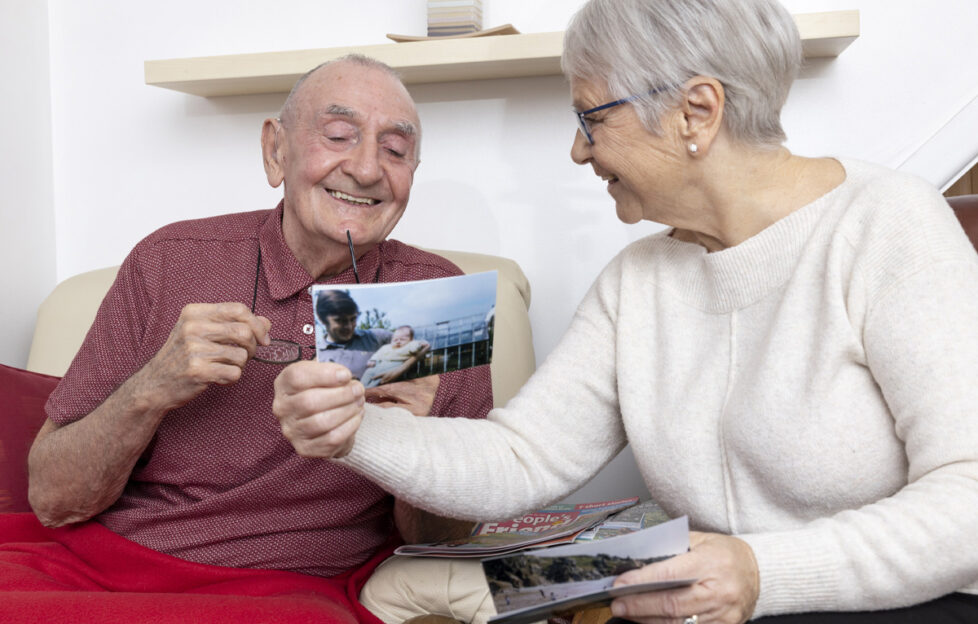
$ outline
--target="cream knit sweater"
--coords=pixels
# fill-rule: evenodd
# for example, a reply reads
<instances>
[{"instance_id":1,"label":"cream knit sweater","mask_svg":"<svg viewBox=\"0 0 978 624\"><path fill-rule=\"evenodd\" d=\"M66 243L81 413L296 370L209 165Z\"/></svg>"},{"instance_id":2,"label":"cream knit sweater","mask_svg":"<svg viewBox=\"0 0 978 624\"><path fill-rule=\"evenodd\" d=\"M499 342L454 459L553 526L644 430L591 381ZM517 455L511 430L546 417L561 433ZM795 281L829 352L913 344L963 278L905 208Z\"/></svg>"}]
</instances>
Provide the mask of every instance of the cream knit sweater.
<instances>
[{"instance_id":1,"label":"cream knit sweater","mask_svg":"<svg viewBox=\"0 0 978 624\"><path fill-rule=\"evenodd\" d=\"M847 159L845 183L737 246L715 253L659 233L628 246L606 267L581 304L566 335L515 399L484 421L414 418L403 410L368 407L352 453L342 461L413 503L447 515L479 519L508 517L564 497L583 484L630 442L650 493L672 515L688 514L694 529L738 535L754 548L762 587L754 616L792 612L883 609L917 603L957 590L978 591L978 257L940 194L917 179Z\"/></svg>"}]
</instances>

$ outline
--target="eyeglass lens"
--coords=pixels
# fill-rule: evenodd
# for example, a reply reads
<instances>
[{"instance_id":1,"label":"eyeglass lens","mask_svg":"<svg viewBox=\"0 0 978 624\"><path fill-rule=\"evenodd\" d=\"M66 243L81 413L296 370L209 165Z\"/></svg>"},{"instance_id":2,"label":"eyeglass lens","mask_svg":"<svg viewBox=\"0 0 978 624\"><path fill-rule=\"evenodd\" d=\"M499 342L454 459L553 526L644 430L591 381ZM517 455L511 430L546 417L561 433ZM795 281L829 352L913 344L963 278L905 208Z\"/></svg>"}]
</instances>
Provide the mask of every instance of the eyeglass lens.
<instances>
[{"instance_id":1,"label":"eyeglass lens","mask_svg":"<svg viewBox=\"0 0 978 624\"><path fill-rule=\"evenodd\" d=\"M579 127L583 135L587 140L588 142L593 144L593 140L591 136L587 121L582 114L575 111L576 116L578 121Z\"/></svg>"},{"instance_id":2,"label":"eyeglass lens","mask_svg":"<svg viewBox=\"0 0 978 624\"><path fill-rule=\"evenodd\" d=\"M276 339L272 339L270 345L258 345L254 357L255 360L269 363L284 364L295 362L301 359L301 346L296 343L288 341Z\"/></svg>"}]
</instances>

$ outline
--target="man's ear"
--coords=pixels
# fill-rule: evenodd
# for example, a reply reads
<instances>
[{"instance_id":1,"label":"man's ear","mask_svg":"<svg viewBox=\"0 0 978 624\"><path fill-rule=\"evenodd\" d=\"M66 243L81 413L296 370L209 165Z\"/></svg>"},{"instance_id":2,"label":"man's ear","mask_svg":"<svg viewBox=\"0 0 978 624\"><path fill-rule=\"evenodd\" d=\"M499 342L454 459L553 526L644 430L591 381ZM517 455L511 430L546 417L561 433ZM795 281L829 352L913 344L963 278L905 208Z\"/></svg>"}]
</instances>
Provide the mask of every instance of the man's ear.
<instances>
[{"instance_id":1,"label":"man's ear","mask_svg":"<svg viewBox=\"0 0 978 624\"><path fill-rule=\"evenodd\" d=\"M268 183L274 188L278 187L284 180L283 141L283 134L284 130L279 119L269 118L264 121L261 134L261 139L263 163Z\"/></svg>"},{"instance_id":2,"label":"man's ear","mask_svg":"<svg viewBox=\"0 0 978 624\"><path fill-rule=\"evenodd\" d=\"M712 77L696 76L688 81L684 86L685 95L680 106L683 114L682 139L692 154L706 154L710 147L721 129L724 111L725 95L723 85Z\"/></svg>"}]
</instances>

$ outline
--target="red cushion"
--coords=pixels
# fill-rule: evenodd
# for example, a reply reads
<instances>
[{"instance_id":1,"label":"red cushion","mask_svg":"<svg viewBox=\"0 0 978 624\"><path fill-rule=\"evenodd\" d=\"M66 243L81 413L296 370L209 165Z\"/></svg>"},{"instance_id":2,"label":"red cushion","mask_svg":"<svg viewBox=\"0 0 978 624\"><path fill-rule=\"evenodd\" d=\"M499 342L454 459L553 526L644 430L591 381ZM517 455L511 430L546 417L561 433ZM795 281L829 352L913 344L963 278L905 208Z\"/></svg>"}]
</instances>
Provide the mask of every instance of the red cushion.
<instances>
[{"instance_id":1,"label":"red cushion","mask_svg":"<svg viewBox=\"0 0 978 624\"><path fill-rule=\"evenodd\" d=\"M60 378L10 367L0 364L0 513L30 511L27 496L27 455L35 435L45 421L44 404Z\"/></svg>"}]
</instances>

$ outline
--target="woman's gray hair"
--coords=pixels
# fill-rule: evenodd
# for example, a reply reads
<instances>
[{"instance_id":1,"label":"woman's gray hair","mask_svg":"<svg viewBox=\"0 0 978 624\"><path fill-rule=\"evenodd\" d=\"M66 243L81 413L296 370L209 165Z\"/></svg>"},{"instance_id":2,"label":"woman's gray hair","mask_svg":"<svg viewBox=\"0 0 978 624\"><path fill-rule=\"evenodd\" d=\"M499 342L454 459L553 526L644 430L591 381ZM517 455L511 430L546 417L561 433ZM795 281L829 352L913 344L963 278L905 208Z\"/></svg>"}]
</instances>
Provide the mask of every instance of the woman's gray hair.
<instances>
[{"instance_id":1,"label":"woman's gray hair","mask_svg":"<svg viewBox=\"0 0 978 624\"><path fill-rule=\"evenodd\" d=\"M612 99L641 95L634 103L642 123L653 133L662 132L659 121L664 113L678 102L679 89L689 79L698 75L716 78L725 89L724 125L734 139L757 146L778 146L786 139L779 116L802 61L801 42L794 19L777 0L590 0L575 14L565 34L561 66L568 79L605 82ZM664 93L646 95L657 88L665 88Z\"/></svg>"}]
</instances>

